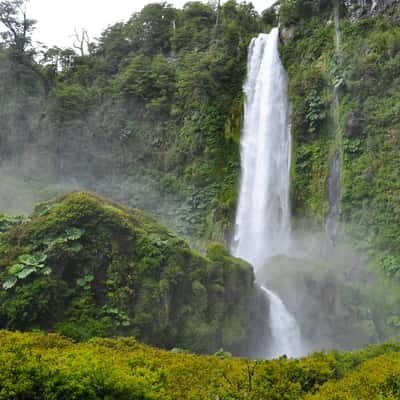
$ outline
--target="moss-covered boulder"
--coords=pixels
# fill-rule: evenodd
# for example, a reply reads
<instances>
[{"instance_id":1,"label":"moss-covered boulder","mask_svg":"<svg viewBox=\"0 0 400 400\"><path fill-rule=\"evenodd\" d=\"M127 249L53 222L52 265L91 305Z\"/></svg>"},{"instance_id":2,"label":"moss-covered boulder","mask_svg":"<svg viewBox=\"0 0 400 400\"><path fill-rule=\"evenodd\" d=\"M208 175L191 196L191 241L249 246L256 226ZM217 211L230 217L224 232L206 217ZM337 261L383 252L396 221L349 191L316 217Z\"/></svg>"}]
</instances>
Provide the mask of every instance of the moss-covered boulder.
<instances>
[{"instance_id":1,"label":"moss-covered boulder","mask_svg":"<svg viewBox=\"0 0 400 400\"><path fill-rule=\"evenodd\" d=\"M166 347L177 346L203 352L223 347L232 350L242 348L248 334L250 301L253 291L253 272L250 265L232 257L218 244L211 244L207 258L192 250L185 241L155 221L152 217L136 209L128 209L87 192L74 192L59 199L38 205L29 221L17 220L0 234L0 327L25 330L40 329L60 332L77 339L87 339L94 336L133 335L146 342Z\"/></svg>"}]
</instances>

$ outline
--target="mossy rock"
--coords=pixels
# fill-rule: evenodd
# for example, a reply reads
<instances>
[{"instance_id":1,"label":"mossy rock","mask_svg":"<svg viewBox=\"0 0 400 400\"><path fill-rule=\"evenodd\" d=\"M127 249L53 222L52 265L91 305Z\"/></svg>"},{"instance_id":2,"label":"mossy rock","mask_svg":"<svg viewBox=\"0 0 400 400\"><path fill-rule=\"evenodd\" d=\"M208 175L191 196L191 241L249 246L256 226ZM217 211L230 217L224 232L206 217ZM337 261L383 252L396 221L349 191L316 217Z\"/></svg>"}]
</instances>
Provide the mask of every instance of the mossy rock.
<instances>
[{"instance_id":1,"label":"mossy rock","mask_svg":"<svg viewBox=\"0 0 400 400\"><path fill-rule=\"evenodd\" d=\"M249 323L248 309L253 291L253 271L249 264L229 256L227 251L215 251L207 257L193 251L185 241L158 223L149 215L136 209L129 209L88 192L78 191L37 206L30 220L10 227L0 236L0 284L11 278L14 283L9 289L0 286L0 327L20 330L41 329L60 332L78 339L88 339L94 336L133 335L145 342L166 347L181 347L202 352L214 351L220 347L233 350L246 340ZM11 274L28 266L20 264L21 260L45 259L45 265L34 265L28 276L20 279ZM44 267L49 271L47 275L41 273ZM224 316L235 315L234 319ZM14 265L21 266L10 269Z\"/></svg>"}]
</instances>

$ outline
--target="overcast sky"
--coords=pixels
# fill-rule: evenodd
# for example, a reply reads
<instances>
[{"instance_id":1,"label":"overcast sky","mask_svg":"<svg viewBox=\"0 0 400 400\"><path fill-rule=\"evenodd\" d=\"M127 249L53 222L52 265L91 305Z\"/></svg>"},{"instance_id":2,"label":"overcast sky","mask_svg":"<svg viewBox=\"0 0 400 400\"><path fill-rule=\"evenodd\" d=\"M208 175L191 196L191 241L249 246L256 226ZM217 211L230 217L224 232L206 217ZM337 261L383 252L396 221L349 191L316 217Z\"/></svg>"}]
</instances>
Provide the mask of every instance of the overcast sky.
<instances>
[{"instance_id":1,"label":"overcast sky","mask_svg":"<svg viewBox=\"0 0 400 400\"><path fill-rule=\"evenodd\" d=\"M126 20L136 11L140 11L145 4L157 2L157 0L30 0L28 4L28 16L38 21L36 31L34 35L34 40L43 42L48 45L56 45L62 47L71 46L73 40L71 36L74 32L74 27L79 31L84 27L88 32L91 39L98 37L103 30L109 25L111 25L118 21ZM271 0L251 0L259 13L267 8L272 2ZM188 0L169 0L168 2L178 7L182 7Z\"/></svg>"}]
</instances>

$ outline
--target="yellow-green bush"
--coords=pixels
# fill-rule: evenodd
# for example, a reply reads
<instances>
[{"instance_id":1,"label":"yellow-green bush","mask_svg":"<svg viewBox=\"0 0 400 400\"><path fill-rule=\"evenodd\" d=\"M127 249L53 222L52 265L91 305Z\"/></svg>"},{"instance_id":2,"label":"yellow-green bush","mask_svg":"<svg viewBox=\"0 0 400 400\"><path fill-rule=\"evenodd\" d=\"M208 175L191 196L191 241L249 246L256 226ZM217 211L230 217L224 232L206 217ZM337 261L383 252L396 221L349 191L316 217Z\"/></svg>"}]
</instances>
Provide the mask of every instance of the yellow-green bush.
<instances>
[{"instance_id":1,"label":"yellow-green bush","mask_svg":"<svg viewBox=\"0 0 400 400\"><path fill-rule=\"evenodd\" d=\"M223 352L213 356L203 356L182 352L161 350L141 344L132 338L106 339L94 339L85 343L75 343L56 334L45 335L37 333L24 334L16 332L0 331L0 400L38 399L42 400L65 399L84 400L97 399L166 399L170 400L205 399L295 400L300 399L365 399L398 398L400 365L399 346L374 346L358 353L317 353L302 359L288 359L284 357L274 360L253 361L225 356Z\"/></svg>"},{"instance_id":2,"label":"yellow-green bush","mask_svg":"<svg viewBox=\"0 0 400 400\"><path fill-rule=\"evenodd\" d=\"M307 399L320 400L347 400L398 399L400 395L400 360L399 353L389 353L377 357L371 360L365 362L355 371L350 374L340 381L336 382L329 382L324 385L316 395L306 397Z\"/></svg>"}]
</instances>

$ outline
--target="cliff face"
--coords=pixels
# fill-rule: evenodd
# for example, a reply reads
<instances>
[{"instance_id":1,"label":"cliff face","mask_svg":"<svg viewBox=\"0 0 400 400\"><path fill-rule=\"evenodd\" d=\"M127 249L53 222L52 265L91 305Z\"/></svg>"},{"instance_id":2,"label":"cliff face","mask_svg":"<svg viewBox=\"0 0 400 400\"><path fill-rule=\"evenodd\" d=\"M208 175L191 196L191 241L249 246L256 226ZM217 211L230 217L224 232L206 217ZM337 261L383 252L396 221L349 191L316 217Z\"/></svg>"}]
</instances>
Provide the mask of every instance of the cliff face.
<instances>
[{"instance_id":1,"label":"cliff face","mask_svg":"<svg viewBox=\"0 0 400 400\"><path fill-rule=\"evenodd\" d=\"M333 160L338 160L340 191L339 195L338 232L332 246L352 245L359 253L359 260L378 274L374 285L383 291L388 287L386 300L377 305L379 293L364 302L369 306L362 312L375 314L375 321L382 338L399 337L399 298L397 292L400 263L400 177L399 173L400 157L400 52L399 3L390 1L374 2L350 2L334 4L300 1L282 3L280 14L282 26L281 52L289 77L292 108L293 157L292 170L292 198L295 231L305 229L325 232L332 208L330 184L335 170ZM359 268L358 262L345 261L348 275ZM335 258L335 247L328 250L320 251ZM368 281L363 283L368 288Z\"/></svg>"},{"instance_id":2,"label":"cliff face","mask_svg":"<svg viewBox=\"0 0 400 400\"><path fill-rule=\"evenodd\" d=\"M399 1L397 0L345 0L344 4L350 15L351 20L354 21L364 16L370 16L370 17L378 15L378 14L388 12L390 8L392 8L397 5L398 7Z\"/></svg>"},{"instance_id":3,"label":"cliff face","mask_svg":"<svg viewBox=\"0 0 400 400\"><path fill-rule=\"evenodd\" d=\"M246 352L246 341L251 335L249 323L251 313L250 304L255 296L252 267L241 260L232 258L220 244L210 245L207 258L192 250L184 241L139 210L127 209L87 192L75 192L55 201L39 205L30 219L25 221L2 217L2 232L0 238L0 327L26 330L41 329L59 332L77 339L87 339L94 336L132 335L145 342L166 347L182 347L202 352L215 350L221 347Z\"/></svg>"}]
</instances>

